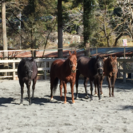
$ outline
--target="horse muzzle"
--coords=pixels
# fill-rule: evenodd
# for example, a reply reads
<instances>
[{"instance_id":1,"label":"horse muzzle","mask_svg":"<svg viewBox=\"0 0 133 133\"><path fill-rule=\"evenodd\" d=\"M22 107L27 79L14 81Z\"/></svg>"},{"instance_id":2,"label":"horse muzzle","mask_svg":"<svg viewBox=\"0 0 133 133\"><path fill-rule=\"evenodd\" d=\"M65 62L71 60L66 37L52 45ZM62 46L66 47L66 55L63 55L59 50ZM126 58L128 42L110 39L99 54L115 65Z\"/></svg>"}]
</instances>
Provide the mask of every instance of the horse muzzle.
<instances>
[{"instance_id":1,"label":"horse muzzle","mask_svg":"<svg viewBox=\"0 0 133 133\"><path fill-rule=\"evenodd\" d=\"M98 69L98 73L101 75L103 75L104 71L103 73L103 69Z\"/></svg>"},{"instance_id":2,"label":"horse muzzle","mask_svg":"<svg viewBox=\"0 0 133 133\"><path fill-rule=\"evenodd\" d=\"M72 73L76 73L76 68L75 70L71 70Z\"/></svg>"}]
</instances>

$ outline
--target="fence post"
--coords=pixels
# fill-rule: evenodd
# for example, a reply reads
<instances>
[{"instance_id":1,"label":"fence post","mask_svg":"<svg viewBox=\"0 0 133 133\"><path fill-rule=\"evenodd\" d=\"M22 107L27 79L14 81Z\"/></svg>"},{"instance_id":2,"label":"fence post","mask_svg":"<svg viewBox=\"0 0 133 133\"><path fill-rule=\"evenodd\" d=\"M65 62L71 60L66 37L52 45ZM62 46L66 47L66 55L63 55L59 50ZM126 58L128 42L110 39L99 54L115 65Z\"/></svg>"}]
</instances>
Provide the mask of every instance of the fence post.
<instances>
[{"instance_id":1,"label":"fence post","mask_svg":"<svg viewBox=\"0 0 133 133\"><path fill-rule=\"evenodd\" d=\"M13 80L15 80L15 60L13 63Z\"/></svg>"},{"instance_id":2,"label":"fence post","mask_svg":"<svg viewBox=\"0 0 133 133\"><path fill-rule=\"evenodd\" d=\"M45 81L47 78L46 69L45 71L46 67L46 62L44 62L44 77Z\"/></svg>"},{"instance_id":3,"label":"fence post","mask_svg":"<svg viewBox=\"0 0 133 133\"><path fill-rule=\"evenodd\" d=\"M127 62L123 61L123 72L124 70L123 75L123 82L126 83L126 71L125 73L126 67L126 63Z\"/></svg>"}]
</instances>

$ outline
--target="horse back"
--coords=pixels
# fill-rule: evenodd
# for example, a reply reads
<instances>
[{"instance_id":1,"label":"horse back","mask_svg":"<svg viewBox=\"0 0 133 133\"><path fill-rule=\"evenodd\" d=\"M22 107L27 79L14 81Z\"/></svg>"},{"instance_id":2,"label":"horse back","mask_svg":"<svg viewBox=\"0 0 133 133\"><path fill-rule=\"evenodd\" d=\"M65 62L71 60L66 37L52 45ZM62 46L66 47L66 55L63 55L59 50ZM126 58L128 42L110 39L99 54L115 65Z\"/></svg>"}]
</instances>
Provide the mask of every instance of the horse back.
<instances>
[{"instance_id":1,"label":"horse back","mask_svg":"<svg viewBox=\"0 0 133 133\"><path fill-rule=\"evenodd\" d=\"M86 57L79 57L78 59L78 63L77 68L80 73L86 77L88 77L88 70L89 72L88 67L89 67L88 64L89 64L90 58Z\"/></svg>"},{"instance_id":2,"label":"horse back","mask_svg":"<svg viewBox=\"0 0 133 133\"><path fill-rule=\"evenodd\" d=\"M66 61L62 59L57 59L59 60L56 60L52 63L50 73L51 76L58 75L60 71L63 72L63 63Z\"/></svg>"}]
</instances>

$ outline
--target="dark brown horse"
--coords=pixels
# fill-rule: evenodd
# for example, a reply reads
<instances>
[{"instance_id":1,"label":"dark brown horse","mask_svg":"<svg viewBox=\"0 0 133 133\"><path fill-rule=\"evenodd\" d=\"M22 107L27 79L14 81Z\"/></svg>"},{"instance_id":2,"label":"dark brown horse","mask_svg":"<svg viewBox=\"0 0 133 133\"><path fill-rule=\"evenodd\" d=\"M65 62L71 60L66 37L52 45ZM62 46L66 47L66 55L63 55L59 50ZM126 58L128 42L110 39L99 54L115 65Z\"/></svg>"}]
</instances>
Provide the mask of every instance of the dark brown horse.
<instances>
[{"instance_id":1,"label":"dark brown horse","mask_svg":"<svg viewBox=\"0 0 133 133\"><path fill-rule=\"evenodd\" d=\"M72 103L76 102L74 100L74 93L73 95L75 81L76 79L76 74L77 60L76 51L72 54L69 50L69 56L66 60L60 59L55 60L52 64L51 66L50 75L51 91L51 101L53 98L53 91L55 91L57 87L58 81L59 78L60 80L60 93L63 85L64 89L64 102L65 104L67 100L66 97L67 90L66 87L67 82L70 82L71 87L72 99ZM62 96L62 93L59 94Z\"/></svg>"},{"instance_id":2,"label":"dark brown horse","mask_svg":"<svg viewBox=\"0 0 133 133\"><path fill-rule=\"evenodd\" d=\"M30 94L30 90L31 80L33 81L32 90L32 98L34 98L34 94L35 86L37 79L37 74L38 70L37 69L37 65L33 58L25 58L21 60L18 66L18 70L17 70L19 81L19 83L21 87L21 100L20 104L24 103L23 102L24 85L25 82L26 85L28 90L27 92L28 94L29 104L31 104Z\"/></svg>"},{"instance_id":3,"label":"dark brown horse","mask_svg":"<svg viewBox=\"0 0 133 133\"><path fill-rule=\"evenodd\" d=\"M76 81L76 98L78 98L78 82L79 76L81 73L84 77L84 85L87 97L88 97L87 88L87 81L90 80L90 83L91 97L92 100L93 85L92 84L94 80L95 82L98 87L98 93L99 99L101 98L100 95L100 87L103 76L103 58L102 58L99 56L91 58L85 57L79 57L78 62L77 68Z\"/></svg>"},{"instance_id":4,"label":"dark brown horse","mask_svg":"<svg viewBox=\"0 0 133 133\"><path fill-rule=\"evenodd\" d=\"M107 78L109 90L109 97L112 97L110 96L114 97L114 87L117 76L118 69L117 66L117 57L115 56L116 57L109 56L109 57L104 59L104 76L108 77ZM96 87L95 88L95 94L97 94ZM100 92L101 90L101 94L103 94L102 89L101 87ZM112 87L112 91L111 93L111 89ZM101 83L102 85L103 80Z\"/></svg>"}]
</instances>

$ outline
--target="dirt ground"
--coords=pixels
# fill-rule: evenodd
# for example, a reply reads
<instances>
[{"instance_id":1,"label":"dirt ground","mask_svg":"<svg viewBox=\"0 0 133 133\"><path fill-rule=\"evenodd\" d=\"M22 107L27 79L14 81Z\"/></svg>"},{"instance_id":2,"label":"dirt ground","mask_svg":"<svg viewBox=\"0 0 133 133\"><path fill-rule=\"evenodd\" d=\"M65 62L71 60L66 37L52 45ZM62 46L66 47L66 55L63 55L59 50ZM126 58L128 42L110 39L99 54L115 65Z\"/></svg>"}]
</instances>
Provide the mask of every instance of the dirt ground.
<instances>
[{"instance_id":1,"label":"dirt ground","mask_svg":"<svg viewBox=\"0 0 133 133\"><path fill-rule=\"evenodd\" d=\"M58 88L56 92L53 101L50 101L50 84L49 80L41 80L37 81L35 93L35 97L32 101L31 105L28 104L27 94L27 90L25 85L24 94L24 104L19 106L20 100L20 87L18 81L6 80L1 80L0 83L0 125L0 132L3 133L71 133L102 133L132 133L133 121L133 83L131 82L123 83L122 80L117 80L115 88L115 97L109 97L109 93L108 86L105 80L103 84L103 91L104 94L101 101L98 100L98 97L95 96L91 102L90 99L85 99L85 93L83 85L83 80L80 80L79 85L79 99L75 100L75 104L71 103L71 92L69 83L67 86L67 104L60 100L59 92ZM88 91L90 94L89 84L88 82Z\"/></svg>"}]
</instances>

